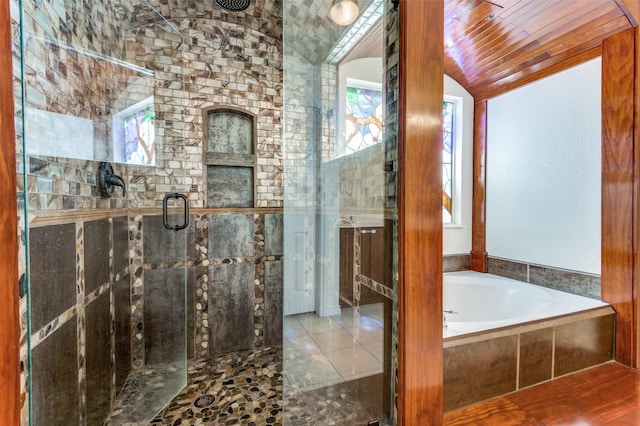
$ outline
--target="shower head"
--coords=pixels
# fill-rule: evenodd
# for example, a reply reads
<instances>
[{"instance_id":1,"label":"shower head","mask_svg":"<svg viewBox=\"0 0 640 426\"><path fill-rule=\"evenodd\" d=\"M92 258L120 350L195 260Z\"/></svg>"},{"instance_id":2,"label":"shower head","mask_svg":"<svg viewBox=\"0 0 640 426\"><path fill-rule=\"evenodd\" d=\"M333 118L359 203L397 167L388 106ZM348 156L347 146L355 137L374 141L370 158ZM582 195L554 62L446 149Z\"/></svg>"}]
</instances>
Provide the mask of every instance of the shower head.
<instances>
[{"instance_id":1,"label":"shower head","mask_svg":"<svg viewBox=\"0 0 640 426\"><path fill-rule=\"evenodd\" d=\"M216 4L222 8L231 11L242 11L246 9L249 5L250 1L248 0L213 0L215 4Z\"/></svg>"}]
</instances>

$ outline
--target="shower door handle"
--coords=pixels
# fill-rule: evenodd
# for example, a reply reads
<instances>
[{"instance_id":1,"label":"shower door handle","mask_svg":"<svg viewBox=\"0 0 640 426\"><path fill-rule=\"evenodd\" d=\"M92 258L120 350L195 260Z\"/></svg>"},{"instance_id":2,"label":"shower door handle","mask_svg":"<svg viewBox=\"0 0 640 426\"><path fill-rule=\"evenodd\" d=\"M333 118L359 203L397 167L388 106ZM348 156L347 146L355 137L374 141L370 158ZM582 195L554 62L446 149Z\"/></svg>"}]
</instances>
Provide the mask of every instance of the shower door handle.
<instances>
[{"instance_id":1,"label":"shower door handle","mask_svg":"<svg viewBox=\"0 0 640 426\"><path fill-rule=\"evenodd\" d=\"M174 193L168 193L164 196L163 203L163 223L165 228L170 229L176 231L184 229L188 226L189 222L189 215L188 198L184 194ZM177 224L169 225L168 220L168 216L167 212L168 208L168 201L171 199L182 199L184 207L183 223L179 225Z\"/></svg>"}]
</instances>

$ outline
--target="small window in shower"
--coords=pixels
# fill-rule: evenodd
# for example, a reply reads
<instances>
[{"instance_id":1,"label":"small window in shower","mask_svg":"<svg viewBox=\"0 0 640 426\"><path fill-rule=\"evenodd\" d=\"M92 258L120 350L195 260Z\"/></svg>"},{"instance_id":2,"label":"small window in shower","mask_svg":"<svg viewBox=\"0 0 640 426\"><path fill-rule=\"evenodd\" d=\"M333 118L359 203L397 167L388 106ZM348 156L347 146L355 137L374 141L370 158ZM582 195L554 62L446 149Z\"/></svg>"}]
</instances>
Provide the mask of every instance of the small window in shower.
<instances>
[{"instance_id":1,"label":"small window in shower","mask_svg":"<svg viewBox=\"0 0 640 426\"><path fill-rule=\"evenodd\" d=\"M142 165L153 165L155 162L155 135L154 112L154 98L152 96L127 108L115 114L113 118L113 137L114 161L127 164Z\"/></svg>"}]
</instances>

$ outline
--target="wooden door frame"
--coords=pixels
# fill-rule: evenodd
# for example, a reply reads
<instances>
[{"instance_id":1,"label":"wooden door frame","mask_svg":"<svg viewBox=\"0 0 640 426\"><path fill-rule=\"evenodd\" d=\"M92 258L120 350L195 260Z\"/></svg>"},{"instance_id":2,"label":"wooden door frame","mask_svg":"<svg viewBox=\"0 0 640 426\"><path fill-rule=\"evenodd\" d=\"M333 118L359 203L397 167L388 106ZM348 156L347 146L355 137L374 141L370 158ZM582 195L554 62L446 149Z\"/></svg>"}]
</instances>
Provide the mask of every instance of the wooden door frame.
<instances>
[{"instance_id":1,"label":"wooden door frame","mask_svg":"<svg viewBox=\"0 0 640 426\"><path fill-rule=\"evenodd\" d=\"M398 127L398 362L397 410L399 426L438 425L442 423L443 399L442 277L443 267L442 254L442 176L441 165L442 111L444 68L444 0L431 1L400 0Z\"/></svg>"},{"instance_id":2,"label":"wooden door frame","mask_svg":"<svg viewBox=\"0 0 640 426\"><path fill-rule=\"evenodd\" d=\"M0 311L0 418L4 424L17 426L20 422L20 388L19 343L20 333L19 314L18 271L17 212L16 201L16 144L14 124L14 102L11 39L12 34L9 1L3 1L0 6L0 166L0 197L2 204L0 211L0 242L5 249L0 259L0 300L2 304Z\"/></svg>"}]
</instances>

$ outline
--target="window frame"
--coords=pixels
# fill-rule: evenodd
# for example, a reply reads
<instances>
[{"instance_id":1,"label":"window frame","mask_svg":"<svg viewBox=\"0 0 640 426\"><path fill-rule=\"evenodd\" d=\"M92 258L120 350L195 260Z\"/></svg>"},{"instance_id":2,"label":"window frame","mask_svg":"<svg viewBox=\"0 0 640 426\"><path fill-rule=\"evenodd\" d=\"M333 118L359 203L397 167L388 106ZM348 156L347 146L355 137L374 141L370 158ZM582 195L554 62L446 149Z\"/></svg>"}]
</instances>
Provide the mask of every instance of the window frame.
<instances>
[{"instance_id":1,"label":"window frame","mask_svg":"<svg viewBox=\"0 0 640 426\"><path fill-rule=\"evenodd\" d=\"M156 143L155 139L156 135L155 118L155 109L154 96L149 96L143 100L124 109L113 115L112 124L112 139L113 161L120 163L131 165L146 166L154 166L156 163ZM149 108L150 106L154 112L154 121L153 125L154 137L154 141L149 145L152 152L151 162L147 164L136 162L130 162L126 161L125 154L124 127L124 120L129 117Z\"/></svg>"},{"instance_id":2,"label":"window frame","mask_svg":"<svg viewBox=\"0 0 640 426\"><path fill-rule=\"evenodd\" d=\"M452 149L451 176L452 180L451 189L452 208L451 215L451 222L443 222L444 228L456 228L462 226L462 137L464 116L463 115L463 98L458 96L444 95L443 102L449 102L453 104L452 145Z\"/></svg>"}]
</instances>

